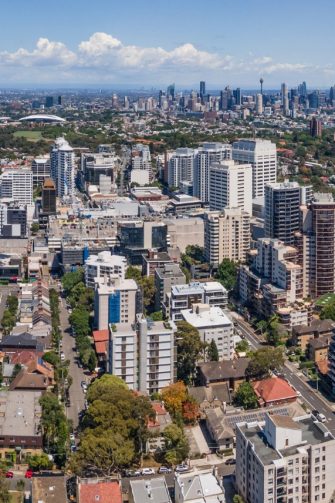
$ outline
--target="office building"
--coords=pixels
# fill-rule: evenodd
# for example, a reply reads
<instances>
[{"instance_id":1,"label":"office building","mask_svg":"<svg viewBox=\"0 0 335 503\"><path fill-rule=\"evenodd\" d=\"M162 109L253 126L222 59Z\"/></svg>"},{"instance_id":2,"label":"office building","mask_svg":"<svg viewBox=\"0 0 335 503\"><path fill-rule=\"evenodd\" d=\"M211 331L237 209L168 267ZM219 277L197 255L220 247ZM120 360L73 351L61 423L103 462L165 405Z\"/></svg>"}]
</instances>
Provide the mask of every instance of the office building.
<instances>
[{"instance_id":1,"label":"office building","mask_svg":"<svg viewBox=\"0 0 335 503\"><path fill-rule=\"evenodd\" d=\"M335 293L335 203L331 194L315 194L314 199L310 204L301 208L301 219L302 221L301 232L297 233L297 239L296 243L299 250L300 261L303 271L303 291L304 297L310 296L314 299L326 293Z\"/></svg>"},{"instance_id":2,"label":"office building","mask_svg":"<svg viewBox=\"0 0 335 503\"><path fill-rule=\"evenodd\" d=\"M51 177L54 181L56 185L57 195L60 198L73 197L75 193L75 158L73 149L63 137L61 137L56 139L50 153L51 167Z\"/></svg>"},{"instance_id":3,"label":"office building","mask_svg":"<svg viewBox=\"0 0 335 503\"><path fill-rule=\"evenodd\" d=\"M150 149L148 145L139 144L135 144L132 148L131 159L131 170L142 170L148 172L149 181L153 176L152 170L151 159Z\"/></svg>"},{"instance_id":4,"label":"office building","mask_svg":"<svg viewBox=\"0 0 335 503\"><path fill-rule=\"evenodd\" d=\"M121 279L117 275L106 277L99 277L95 279L94 305L95 325L98 330L107 330L110 323L134 323L137 310L137 303L138 287L135 281L131 279Z\"/></svg>"},{"instance_id":5,"label":"office building","mask_svg":"<svg viewBox=\"0 0 335 503\"><path fill-rule=\"evenodd\" d=\"M167 251L167 225L161 222L144 220L146 221L141 221L121 222L118 227L119 252L127 257L130 262L135 265L142 265L142 255L146 253L150 249L157 249L157 251Z\"/></svg>"},{"instance_id":6,"label":"office building","mask_svg":"<svg viewBox=\"0 0 335 503\"><path fill-rule=\"evenodd\" d=\"M168 162L168 183L170 187L180 187L181 182L187 181L191 182L193 181L194 161L196 151L192 149L188 148L178 148L172 156Z\"/></svg>"},{"instance_id":7,"label":"office building","mask_svg":"<svg viewBox=\"0 0 335 503\"><path fill-rule=\"evenodd\" d=\"M295 241L295 233L300 229L300 206L309 203L312 197L312 186L301 187L297 182L284 181L283 183L269 184L265 186L265 212L264 227L265 237L276 238L288 245L294 245Z\"/></svg>"},{"instance_id":8,"label":"office building","mask_svg":"<svg viewBox=\"0 0 335 503\"><path fill-rule=\"evenodd\" d=\"M165 301L163 307L163 313L173 321L179 321L183 319L181 311L186 309L190 309L194 303L198 303L207 304L211 306L218 307L222 309L226 309L228 304L228 293L221 283L213 281L201 283L197 282L193 282L186 284L173 285L170 293L166 295Z\"/></svg>"},{"instance_id":9,"label":"office building","mask_svg":"<svg viewBox=\"0 0 335 503\"><path fill-rule=\"evenodd\" d=\"M312 137L321 137L322 135L322 121L318 119L315 117L313 117L310 121L309 123L310 133Z\"/></svg>"},{"instance_id":10,"label":"office building","mask_svg":"<svg viewBox=\"0 0 335 503\"><path fill-rule=\"evenodd\" d=\"M206 85L205 81L200 81L200 97L203 101L203 99L206 94Z\"/></svg>"},{"instance_id":11,"label":"office building","mask_svg":"<svg viewBox=\"0 0 335 503\"><path fill-rule=\"evenodd\" d=\"M250 503L328 503L332 500L335 489L334 471L335 467L335 439L325 425L316 420L313 416L307 415L295 418L267 413L264 422L240 423L236 425L236 458L238 462L236 466L236 486L238 493L244 500Z\"/></svg>"},{"instance_id":12,"label":"office building","mask_svg":"<svg viewBox=\"0 0 335 503\"><path fill-rule=\"evenodd\" d=\"M264 196L265 185L271 183L275 183L277 179L277 158L276 145L269 140L257 139L242 139L233 143L232 152L232 159L239 162L253 165L252 166L252 197L255 198L260 196Z\"/></svg>"},{"instance_id":13,"label":"office building","mask_svg":"<svg viewBox=\"0 0 335 503\"><path fill-rule=\"evenodd\" d=\"M94 288L95 284L95 278L102 278L112 276L116 276L121 279L125 279L126 268L127 266L127 261L124 256L114 255L107 251L104 251L97 254L99 255L92 255L88 257L85 263L85 282L88 287Z\"/></svg>"},{"instance_id":14,"label":"office building","mask_svg":"<svg viewBox=\"0 0 335 503\"><path fill-rule=\"evenodd\" d=\"M204 202L209 202L209 167L214 163L219 163L224 160L231 158L231 147L229 144L213 143L204 143L202 147L198 148L195 156L193 182L193 195Z\"/></svg>"},{"instance_id":15,"label":"office building","mask_svg":"<svg viewBox=\"0 0 335 503\"><path fill-rule=\"evenodd\" d=\"M183 310L181 311L182 319L197 329L199 333L201 341L204 343L210 344L213 339L218 349L219 360L229 360L233 358L234 354L234 326L232 321L220 307L210 306L208 304L196 303L189 309Z\"/></svg>"},{"instance_id":16,"label":"office building","mask_svg":"<svg viewBox=\"0 0 335 503\"><path fill-rule=\"evenodd\" d=\"M252 215L252 168L250 164L238 164L231 160L226 160L219 163L214 163L209 166L209 199L210 209L220 211L226 208L240 208Z\"/></svg>"},{"instance_id":17,"label":"office building","mask_svg":"<svg viewBox=\"0 0 335 503\"><path fill-rule=\"evenodd\" d=\"M54 98L51 96L47 96L45 100L45 107L48 108L52 108L54 105Z\"/></svg>"},{"instance_id":18,"label":"office building","mask_svg":"<svg viewBox=\"0 0 335 503\"><path fill-rule=\"evenodd\" d=\"M42 189L42 212L47 215L57 214L56 213L56 187L54 181L49 178L44 181Z\"/></svg>"},{"instance_id":19,"label":"office building","mask_svg":"<svg viewBox=\"0 0 335 503\"><path fill-rule=\"evenodd\" d=\"M167 294L169 294L173 285L178 285L186 283L186 278L179 265L174 263L167 263L162 267L160 267L155 270L155 310L157 311L161 310L165 299Z\"/></svg>"},{"instance_id":20,"label":"office building","mask_svg":"<svg viewBox=\"0 0 335 503\"><path fill-rule=\"evenodd\" d=\"M204 216L204 227L205 253L206 261L212 266L217 268L224 258L237 262L245 262L247 253L250 248L250 242L251 238L250 229L250 214L239 208L227 208L222 212L207 212Z\"/></svg>"},{"instance_id":21,"label":"office building","mask_svg":"<svg viewBox=\"0 0 335 503\"><path fill-rule=\"evenodd\" d=\"M177 328L173 322L154 322L141 315L137 315L135 324L120 323L110 326L108 358L108 372L123 379L131 389L150 395L173 383L175 379L175 349L174 334Z\"/></svg>"},{"instance_id":22,"label":"office building","mask_svg":"<svg viewBox=\"0 0 335 503\"><path fill-rule=\"evenodd\" d=\"M45 180L45 179L50 178L50 158L49 156L45 156L43 157L35 158L32 162L31 168L33 177L33 186L34 188L40 186L42 186Z\"/></svg>"},{"instance_id":23,"label":"office building","mask_svg":"<svg viewBox=\"0 0 335 503\"><path fill-rule=\"evenodd\" d=\"M0 197L3 198L9 199L21 205L31 205L33 202L33 178L32 171L23 167L22 169L10 169L3 172L0 176Z\"/></svg>"},{"instance_id":24,"label":"office building","mask_svg":"<svg viewBox=\"0 0 335 503\"><path fill-rule=\"evenodd\" d=\"M100 179L101 175L108 177L111 183L114 181L114 173L116 158L114 153L82 153L81 158L81 173L83 180L84 184L100 185Z\"/></svg>"},{"instance_id":25,"label":"office building","mask_svg":"<svg viewBox=\"0 0 335 503\"><path fill-rule=\"evenodd\" d=\"M12 203L4 204L0 204L0 238L25 238L27 234L27 211L26 206L22 205L21 206L14 202Z\"/></svg>"}]
</instances>

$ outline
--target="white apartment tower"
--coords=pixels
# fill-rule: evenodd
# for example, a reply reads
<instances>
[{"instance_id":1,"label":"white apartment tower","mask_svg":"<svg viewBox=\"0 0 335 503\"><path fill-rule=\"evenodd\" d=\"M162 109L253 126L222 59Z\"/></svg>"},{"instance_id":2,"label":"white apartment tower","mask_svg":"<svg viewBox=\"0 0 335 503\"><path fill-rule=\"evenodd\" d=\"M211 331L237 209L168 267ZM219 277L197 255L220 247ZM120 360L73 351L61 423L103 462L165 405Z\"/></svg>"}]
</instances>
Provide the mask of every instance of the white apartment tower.
<instances>
[{"instance_id":1,"label":"white apartment tower","mask_svg":"<svg viewBox=\"0 0 335 503\"><path fill-rule=\"evenodd\" d=\"M220 211L227 207L231 207L240 208L252 215L252 168L250 164L238 164L231 160L226 160L219 163L214 163L209 166L209 199L210 209Z\"/></svg>"},{"instance_id":2,"label":"white apartment tower","mask_svg":"<svg viewBox=\"0 0 335 503\"><path fill-rule=\"evenodd\" d=\"M132 147L131 160L131 171L143 170L148 172L149 180L153 179L152 178L152 174L151 157L150 150L149 146L141 144L136 144Z\"/></svg>"},{"instance_id":3,"label":"white apartment tower","mask_svg":"<svg viewBox=\"0 0 335 503\"><path fill-rule=\"evenodd\" d=\"M75 158L73 149L63 137L61 137L56 139L50 153L51 169L51 176L56 185L57 196L60 198L73 197L75 192Z\"/></svg>"},{"instance_id":4,"label":"white apartment tower","mask_svg":"<svg viewBox=\"0 0 335 503\"><path fill-rule=\"evenodd\" d=\"M116 276L122 280L124 280L127 266L127 261L125 257L117 255L113 255L108 251L99 252L98 255L92 255L88 257L85 263L85 282L88 287L94 288L95 284L95 278L101 278L113 276Z\"/></svg>"},{"instance_id":5,"label":"white apartment tower","mask_svg":"<svg viewBox=\"0 0 335 503\"><path fill-rule=\"evenodd\" d=\"M169 161L168 168L168 183L170 187L179 187L181 182L187 181L192 182L193 178L194 163L195 151L189 148L178 148L172 156Z\"/></svg>"},{"instance_id":6,"label":"white apartment tower","mask_svg":"<svg viewBox=\"0 0 335 503\"><path fill-rule=\"evenodd\" d=\"M233 143L232 152L232 159L242 163L247 163L252 165L252 197L255 198L260 196L264 196L265 185L271 183L275 183L277 179L277 156L276 145L269 140L257 139L242 139Z\"/></svg>"},{"instance_id":7,"label":"white apartment tower","mask_svg":"<svg viewBox=\"0 0 335 503\"><path fill-rule=\"evenodd\" d=\"M202 147L198 148L195 158L194 167L194 175L193 177L194 187L193 191L195 196L204 202L209 202L209 166L214 163L218 163L227 159L231 159L231 145L218 143L204 143Z\"/></svg>"},{"instance_id":8,"label":"white apartment tower","mask_svg":"<svg viewBox=\"0 0 335 503\"><path fill-rule=\"evenodd\" d=\"M204 216L204 230L205 252L206 260L213 266L217 268L224 258L237 262L245 262L247 253L250 248L250 242L251 238L250 229L250 217L249 213L244 211L240 208L227 208L222 212L207 212Z\"/></svg>"},{"instance_id":9,"label":"white apartment tower","mask_svg":"<svg viewBox=\"0 0 335 503\"><path fill-rule=\"evenodd\" d=\"M32 170L24 168L22 169L16 169L6 170L0 177L0 198L7 198L24 205L31 205L33 202L33 179Z\"/></svg>"}]
</instances>

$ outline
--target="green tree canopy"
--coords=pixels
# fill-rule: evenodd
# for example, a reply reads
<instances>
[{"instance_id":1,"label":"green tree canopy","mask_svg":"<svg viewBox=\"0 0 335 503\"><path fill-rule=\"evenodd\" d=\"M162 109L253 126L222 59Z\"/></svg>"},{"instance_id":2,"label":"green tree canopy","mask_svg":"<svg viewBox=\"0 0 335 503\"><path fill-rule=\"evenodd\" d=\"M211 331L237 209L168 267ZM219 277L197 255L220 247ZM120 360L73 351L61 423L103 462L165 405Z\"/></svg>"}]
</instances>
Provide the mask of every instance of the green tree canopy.
<instances>
[{"instance_id":1,"label":"green tree canopy","mask_svg":"<svg viewBox=\"0 0 335 503\"><path fill-rule=\"evenodd\" d=\"M238 267L236 263L226 258L221 262L218 268L216 275L216 277L228 291L232 291L235 287L237 281L237 277Z\"/></svg>"},{"instance_id":2,"label":"green tree canopy","mask_svg":"<svg viewBox=\"0 0 335 503\"><path fill-rule=\"evenodd\" d=\"M234 398L234 401L236 405L244 407L246 409L252 409L258 407L257 397L253 389L252 385L248 382L243 382L238 388Z\"/></svg>"},{"instance_id":3,"label":"green tree canopy","mask_svg":"<svg viewBox=\"0 0 335 503\"><path fill-rule=\"evenodd\" d=\"M163 435L165 442L166 451L165 452L165 459L168 464L174 465L179 463L185 460L189 453L189 446L188 441L184 434L183 429L172 423L165 428Z\"/></svg>"},{"instance_id":4,"label":"green tree canopy","mask_svg":"<svg viewBox=\"0 0 335 503\"><path fill-rule=\"evenodd\" d=\"M279 370L283 367L284 363L284 353L282 347L271 348L273 347L263 347L252 353L251 358L249 364L247 368L247 375L259 378L264 377L269 375L270 371Z\"/></svg>"},{"instance_id":5,"label":"green tree canopy","mask_svg":"<svg viewBox=\"0 0 335 503\"><path fill-rule=\"evenodd\" d=\"M177 378L187 384L192 383L195 377L196 363L200 356L203 349L203 347L198 330L191 325L184 321L179 321L177 325L176 342L177 340Z\"/></svg>"},{"instance_id":6,"label":"green tree canopy","mask_svg":"<svg viewBox=\"0 0 335 503\"><path fill-rule=\"evenodd\" d=\"M213 338L207 348L207 357L209 361L219 361L219 354L217 346L214 339Z\"/></svg>"},{"instance_id":7,"label":"green tree canopy","mask_svg":"<svg viewBox=\"0 0 335 503\"><path fill-rule=\"evenodd\" d=\"M84 282L84 272L83 268L78 268L77 270L70 272L66 273L62 278L62 284L66 294L68 294L78 283L83 282Z\"/></svg>"}]
</instances>

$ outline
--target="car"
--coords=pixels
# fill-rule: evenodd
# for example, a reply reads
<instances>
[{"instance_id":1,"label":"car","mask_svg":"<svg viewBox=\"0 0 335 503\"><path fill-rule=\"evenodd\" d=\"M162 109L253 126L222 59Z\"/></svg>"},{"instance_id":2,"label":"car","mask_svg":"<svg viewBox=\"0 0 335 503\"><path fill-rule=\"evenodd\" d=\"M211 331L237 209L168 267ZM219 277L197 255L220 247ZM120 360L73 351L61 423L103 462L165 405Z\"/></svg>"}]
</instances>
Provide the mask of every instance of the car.
<instances>
[{"instance_id":1,"label":"car","mask_svg":"<svg viewBox=\"0 0 335 503\"><path fill-rule=\"evenodd\" d=\"M162 466L158 469L158 473L160 474L171 473L172 471L172 469L168 467L164 466Z\"/></svg>"},{"instance_id":2,"label":"car","mask_svg":"<svg viewBox=\"0 0 335 503\"><path fill-rule=\"evenodd\" d=\"M319 413L319 411L315 409L314 409L311 411L312 415L317 416Z\"/></svg>"},{"instance_id":3,"label":"car","mask_svg":"<svg viewBox=\"0 0 335 503\"><path fill-rule=\"evenodd\" d=\"M7 471L5 477L8 478L13 478L14 476L14 475L13 471Z\"/></svg>"},{"instance_id":4,"label":"car","mask_svg":"<svg viewBox=\"0 0 335 503\"><path fill-rule=\"evenodd\" d=\"M63 361L65 360L65 355L62 351L60 354L60 358L62 362Z\"/></svg>"},{"instance_id":5,"label":"car","mask_svg":"<svg viewBox=\"0 0 335 503\"><path fill-rule=\"evenodd\" d=\"M81 384L82 389L85 391L87 391L88 386L86 382L87 381L82 381Z\"/></svg>"},{"instance_id":6,"label":"car","mask_svg":"<svg viewBox=\"0 0 335 503\"><path fill-rule=\"evenodd\" d=\"M141 475L153 475L155 474L155 470L152 468L143 468L141 472Z\"/></svg>"},{"instance_id":7,"label":"car","mask_svg":"<svg viewBox=\"0 0 335 503\"><path fill-rule=\"evenodd\" d=\"M189 466L185 464L180 464L176 466L175 471L175 472L180 473L186 472L190 470Z\"/></svg>"},{"instance_id":8,"label":"car","mask_svg":"<svg viewBox=\"0 0 335 503\"><path fill-rule=\"evenodd\" d=\"M25 478L30 479L33 477L33 471L29 469L25 472Z\"/></svg>"},{"instance_id":9,"label":"car","mask_svg":"<svg viewBox=\"0 0 335 503\"><path fill-rule=\"evenodd\" d=\"M232 458L229 459L228 458L225 462L225 465L235 465L236 463L236 459Z\"/></svg>"},{"instance_id":10,"label":"car","mask_svg":"<svg viewBox=\"0 0 335 503\"><path fill-rule=\"evenodd\" d=\"M75 441L75 437L74 433L71 433L70 436L70 441L73 442Z\"/></svg>"},{"instance_id":11,"label":"car","mask_svg":"<svg viewBox=\"0 0 335 503\"><path fill-rule=\"evenodd\" d=\"M326 416L323 414L322 413L318 413L316 416L317 420L323 423L326 422Z\"/></svg>"},{"instance_id":12,"label":"car","mask_svg":"<svg viewBox=\"0 0 335 503\"><path fill-rule=\"evenodd\" d=\"M124 476L127 477L137 477L141 476L141 471L139 470L127 470L124 472Z\"/></svg>"},{"instance_id":13,"label":"car","mask_svg":"<svg viewBox=\"0 0 335 503\"><path fill-rule=\"evenodd\" d=\"M67 408L71 407L71 402L68 398L68 400L66 400L65 405Z\"/></svg>"},{"instance_id":14,"label":"car","mask_svg":"<svg viewBox=\"0 0 335 503\"><path fill-rule=\"evenodd\" d=\"M83 366L79 358L77 360L77 364L79 368L82 368Z\"/></svg>"}]
</instances>

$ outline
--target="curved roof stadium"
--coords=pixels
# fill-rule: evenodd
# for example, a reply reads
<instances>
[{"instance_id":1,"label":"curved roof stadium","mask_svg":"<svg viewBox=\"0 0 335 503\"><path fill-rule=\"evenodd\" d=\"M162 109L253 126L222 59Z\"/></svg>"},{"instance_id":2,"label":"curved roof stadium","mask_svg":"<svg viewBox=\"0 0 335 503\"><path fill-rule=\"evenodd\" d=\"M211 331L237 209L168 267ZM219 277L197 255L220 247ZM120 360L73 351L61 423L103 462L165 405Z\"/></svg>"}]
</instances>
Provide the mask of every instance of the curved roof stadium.
<instances>
[{"instance_id":1,"label":"curved roof stadium","mask_svg":"<svg viewBox=\"0 0 335 503\"><path fill-rule=\"evenodd\" d=\"M65 122L65 119L55 115L41 114L33 114L19 119L19 121L36 122Z\"/></svg>"}]
</instances>

